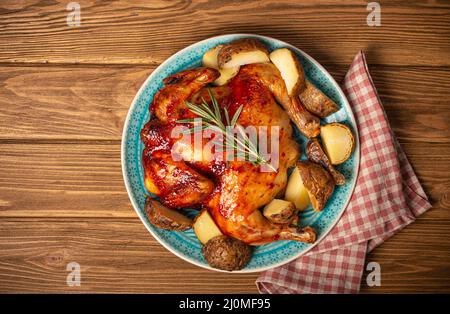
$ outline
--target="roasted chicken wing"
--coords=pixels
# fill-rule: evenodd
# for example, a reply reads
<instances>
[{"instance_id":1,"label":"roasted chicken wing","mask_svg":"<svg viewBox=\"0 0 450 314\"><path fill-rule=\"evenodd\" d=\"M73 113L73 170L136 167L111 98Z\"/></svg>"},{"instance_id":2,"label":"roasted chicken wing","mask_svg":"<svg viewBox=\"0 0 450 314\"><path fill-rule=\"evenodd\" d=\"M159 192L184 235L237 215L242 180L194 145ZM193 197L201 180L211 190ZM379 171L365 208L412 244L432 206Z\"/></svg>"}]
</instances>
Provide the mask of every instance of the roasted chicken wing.
<instances>
[{"instance_id":1,"label":"roasted chicken wing","mask_svg":"<svg viewBox=\"0 0 450 314\"><path fill-rule=\"evenodd\" d=\"M154 97L152 106L150 108L159 120L166 123L176 121L183 113L187 113L188 110L184 102L186 100L192 95L208 84L217 79L220 75L219 70L203 67L201 68L191 69L179 72L163 80L165 87L159 90Z\"/></svg>"}]
</instances>

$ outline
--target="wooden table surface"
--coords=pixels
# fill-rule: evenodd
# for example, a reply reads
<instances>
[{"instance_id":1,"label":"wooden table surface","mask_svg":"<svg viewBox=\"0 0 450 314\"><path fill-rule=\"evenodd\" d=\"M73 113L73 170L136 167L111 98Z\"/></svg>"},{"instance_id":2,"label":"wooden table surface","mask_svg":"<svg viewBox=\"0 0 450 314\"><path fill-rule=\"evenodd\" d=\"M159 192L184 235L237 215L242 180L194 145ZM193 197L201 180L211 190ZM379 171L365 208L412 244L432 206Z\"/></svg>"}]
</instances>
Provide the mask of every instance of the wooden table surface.
<instances>
[{"instance_id":1,"label":"wooden table surface","mask_svg":"<svg viewBox=\"0 0 450 314\"><path fill-rule=\"evenodd\" d=\"M370 254L367 260L381 263L382 287L370 288L362 284L362 292L450 292L450 175L450 101L450 3L446 1L381 1L381 27L368 27L366 1L99 1L78 1L81 8L81 27L67 27L67 0L0 1L0 292L50 292L257 293L254 282L258 274L225 274L204 270L177 258L156 242L138 219L127 196L122 178L120 160L120 143L125 116L135 94L148 75L169 56L186 46L208 37L228 33L255 33L279 38L301 48L324 66L340 82L358 50L365 50L371 72L391 124L433 204L432 209ZM73 260L81 265L81 287L68 287L66 265Z\"/></svg>"}]
</instances>

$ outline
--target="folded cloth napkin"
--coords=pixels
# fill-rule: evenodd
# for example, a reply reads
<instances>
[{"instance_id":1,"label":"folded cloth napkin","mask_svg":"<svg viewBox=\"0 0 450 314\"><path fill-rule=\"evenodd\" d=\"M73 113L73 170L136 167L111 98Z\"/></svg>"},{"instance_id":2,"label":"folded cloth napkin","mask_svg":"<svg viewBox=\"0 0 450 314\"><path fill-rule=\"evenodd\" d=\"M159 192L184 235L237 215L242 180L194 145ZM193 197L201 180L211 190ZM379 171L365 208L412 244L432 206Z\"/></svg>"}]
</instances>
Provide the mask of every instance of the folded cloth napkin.
<instances>
[{"instance_id":1,"label":"folded cloth napkin","mask_svg":"<svg viewBox=\"0 0 450 314\"><path fill-rule=\"evenodd\" d=\"M431 206L412 168L391 129L369 73L364 55L361 51L355 58L344 80L343 88L355 116L359 131L361 156L359 172L355 189L348 206L337 224L321 242L305 255L285 265L263 272L255 283L261 293L357 293L360 288L361 278L363 273L366 254L407 225L413 222L417 216L428 210Z\"/></svg>"}]
</instances>

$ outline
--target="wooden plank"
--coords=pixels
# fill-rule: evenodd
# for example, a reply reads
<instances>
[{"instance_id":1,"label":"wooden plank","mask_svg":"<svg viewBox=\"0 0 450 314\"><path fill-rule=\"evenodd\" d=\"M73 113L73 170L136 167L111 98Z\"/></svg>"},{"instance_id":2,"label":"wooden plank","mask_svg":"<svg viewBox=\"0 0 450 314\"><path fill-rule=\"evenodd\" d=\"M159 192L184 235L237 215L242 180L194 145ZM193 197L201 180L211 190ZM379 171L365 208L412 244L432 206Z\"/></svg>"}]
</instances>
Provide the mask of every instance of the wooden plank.
<instances>
[{"instance_id":1,"label":"wooden plank","mask_svg":"<svg viewBox=\"0 0 450 314\"><path fill-rule=\"evenodd\" d=\"M29 63L74 63L159 64L169 56L188 45L208 37L229 33L255 33L275 37L300 47L321 62L337 64L349 64L358 50L365 49L376 64L393 65L430 65L437 66L450 65L448 36L450 29L448 3L415 1L402 2L390 1L382 4L381 27L368 27L366 20L368 13L365 2L357 1L277 1L273 0L232 2L214 1L141 1L137 3L131 0L115 1L113 6L103 1L78 1L81 6L81 27L68 27L66 21L67 13L67 1L30 0L26 1L0 1L0 62Z\"/></svg>"},{"instance_id":2,"label":"wooden plank","mask_svg":"<svg viewBox=\"0 0 450 314\"><path fill-rule=\"evenodd\" d=\"M98 144L92 143L84 144L4 144L0 145L0 217L125 217L132 218L136 217L125 190L120 165L120 144ZM426 219L450 219L450 205L449 201L450 181L448 174L448 166L450 162L450 147L446 144L419 144L412 142L404 142L403 146L434 206L433 210L423 217Z\"/></svg>"},{"instance_id":3,"label":"wooden plank","mask_svg":"<svg viewBox=\"0 0 450 314\"><path fill-rule=\"evenodd\" d=\"M239 293L256 292L254 281L258 274L230 275L206 271L181 260L166 250L154 240L136 216L125 191L120 168L120 142L123 123L131 101L145 78L170 55L192 43L211 36L237 32L257 33L285 40L309 53L327 68L337 80L341 81L356 52L365 49L371 72L392 126L433 204L432 209L369 255L367 261L380 262L382 269L382 287L368 288L363 275L362 292L450 292L450 206L449 199L450 179L448 175L450 160L450 104L447 95L450 85L450 3L442 1L391 1L381 4L382 27L367 27L366 3L354 0L320 1L257 0L236 2L210 1L115 1L114 5L98 0L80 0L82 24L78 29L66 26L66 1L25 0L21 1L5 0L0 3L0 292L148 292ZM80 262L82 269L82 286L71 288L66 285L66 264L72 261Z\"/></svg>"},{"instance_id":4,"label":"wooden plank","mask_svg":"<svg viewBox=\"0 0 450 314\"><path fill-rule=\"evenodd\" d=\"M450 242L449 238L450 234L449 228L450 220L440 221L438 220L428 221L419 220L408 226L368 255L366 262L374 261L380 264L381 268L381 287L368 287L366 281L367 271L364 273L362 283L362 292L367 293L428 293L433 292L446 293L450 292Z\"/></svg>"},{"instance_id":5,"label":"wooden plank","mask_svg":"<svg viewBox=\"0 0 450 314\"><path fill-rule=\"evenodd\" d=\"M231 286L229 274L208 271L183 261L162 247L147 231L137 218L125 221L112 219L105 221L98 219L52 219L3 220L0 224L0 292L35 292L39 291L56 292L121 292L160 293L213 293L217 292L240 293L256 292L254 281L258 274L233 275L233 282ZM66 264L74 261L81 265L81 287L68 287L66 283Z\"/></svg>"},{"instance_id":6,"label":"wooden plank","mask_svg":"<svg viewBox=\"0 0 450 314\"><path fill-rule=\"evenodd\" d=\"M419 218L422 219L449 219L448 213L450 208L450 179L448 175L450 160L450 148L448 144L424 143L416 143L413 141L401 141L400 143L417 175L433 207L430 211Z\"/></svg>"},{"instance_id":7,"label":"wooden plank","mask_svg":"<svg viewBox=\"0 0 450 314\"><path fill-rule=\"evenodd\" d=\"M204 270L180 259L161 246L148 232L137 218L131 220L69 219L29 219L20 220L16 219L1 219L0 224L0 292L97 292L182 293L240 293L257 292L254 284L257 274L232 275ZM81 287L68 287L66 283L66 264L74 261L81 265Z\"/></svg>"},{"instance_id":8,"label":"wooden plank","mask_svg":"<svg viewBox=\"0 0 450 314\"><path fill-rule=\"evenodd\" d=\"M254 282L259 274L225 274L205 270L185 262L169 252L156 242L137 219L128 220L110 219L106 220L81 218L77 219L25 218L21 219L3 218L0 222L0 292L118 292L153 293L239 293L257 292ZM382 286L375 288L363 287L362 292L405 292L450 291L449 281L450 275L448 262L450 255L449 220L440 221L436 220L412 224L371 253L367 261L378 261L382 268ZM67 287L66 282L66 265L70 262L78 262L81 267L81 287Z\"/></svg>"},{"instance_id":9,"label":"wooden plank","mask_svg":"<svg viewBox=\"0 0 450 314\"><path fill-rule=\"evenodd\" d=\"M93 217L136 217L126 192L122 177L120 159L120 144L73 144L55 145L51 144L35 145L31 144L27 145L18 144L0 146L1 155L0 160L0 215L15 216L41 217L45 216L74 217L84 216Z\"/></svg>"},{"instance_id":10,"label":"wooden plank","mask_svg":"<svg viewBox=\"0 0 450 314\"><path fill-rule=\"evenodd\" d=\"M374 61L368 56L367 61L369 70L380 97L384 105L387 109L397 106L401 104L401 108L406 105L405 111L412 107L420 108L424 105L432 106L437 109L448 108L450 101L445 97L443 97L450 87L450 67L446 67L436 68L424 66L390 66L374 64ZM342 82L349 66L334 66L330 64L323 65L335 79L338 83Z\"/></svg>"},{"instance_id":11,"label":"wooden plank","mask_svg":"<svg viewBox=\"0 0 450 314\"><path fill-rule=\"evenodd\" d=\"M155 67L139 66L128 67L122 66L107 67L99 66L2 66L0 72L0 141L41 139L102 140L120 140L126 114L138 88ZM450 112L449 100L445 97L450 87L450 68L372 66L372 75L395 132L402 138L423 142L437 142L448 143L450 136L449 122ZM338 81L342 81L349 65L339 66L326 66Z\"/></svg>"},{"instance_id":12,"label":"wooden plank","mask_svg":"<svg viewBox=\"0 0 450 314\"><path fill-rule=\"evenodd\" d=\"M28 139L32 138L47 139L85 139L120 140L124 121L131 102L140 86L150 73L153 68L99 67L4 67L0 69L0 104L0 139Z\"/></svg>"},{"instance_id":13,"label":"wooden plank","mask_svg":"<svg viewBox=\"0 0 450 314\"><path fill-rule=\"evenodd\" d=\"M388 119L394 132L399 139L410 142L416 142L425 144L434 142L437 143L449 143L450 137L450 125L449 121L450 115L450 107L447 109L440 109L433 106L419 106L415 104L409 108L406 106L395 106L395 108L389 105L385 106Z\"/></svg>"}]
</instances>

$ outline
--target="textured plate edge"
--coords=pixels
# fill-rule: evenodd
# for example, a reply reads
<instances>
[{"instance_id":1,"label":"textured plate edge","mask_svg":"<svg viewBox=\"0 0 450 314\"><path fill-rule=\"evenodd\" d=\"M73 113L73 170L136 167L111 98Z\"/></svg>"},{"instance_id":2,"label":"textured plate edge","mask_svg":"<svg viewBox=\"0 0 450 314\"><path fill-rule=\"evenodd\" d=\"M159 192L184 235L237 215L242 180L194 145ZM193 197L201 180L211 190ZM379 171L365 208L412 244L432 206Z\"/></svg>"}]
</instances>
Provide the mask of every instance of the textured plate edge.
<instances>
[{"instance_id":1,"label":"textured plate edge","mask_svg":"<svg viewBox=\"0 0 450 314\"><path fill-rule=\"evenodd\" d=\"M340 86L326 69L306 52L284 41L267 36L247 33L236 33L234 34L228 34L210 37L192 44L180 50L168 58L154 69L153 71L142 84L132 101L127 113L122 133L121 148L121 160L122 174L127 193L134 209L141 221L152 236L164 247L170 252L182 259L190 263L202 268L219 272L242 274L243 273L251 273L260 272L284 265L304 255L318 245L329 233L335 226L345 212L354 192L360 168L360 146L358 126L351 107L346 96ZM284 261L268 266L250 269L248 270L244 269L237 271L230 272L210 267L209 265L205 265L198 262L173 250L170 246L163 242L157 234L152 231L145 216L140 210L136 201L131 197L132 193L130 184L126 177L127 172L125 151L126 139L126 134L129 127L132 109L134 108L139 97L156 74L158 68L167 63L169 63L187 50L203 44L211 40L234 36L241 37L251 37L258 38L269 41L277 41L281 43L286 47L291 49L301 54L323 72L328 79L337 87L337 92L342 98L345 106L347 106L350 118L356 130L354 130L356 139L355 151L356 173L345 204L334 223L328 228L316 242L298 254Z\"/></svg>"}]
</instances>

